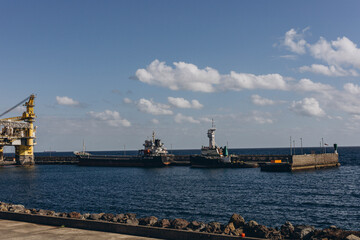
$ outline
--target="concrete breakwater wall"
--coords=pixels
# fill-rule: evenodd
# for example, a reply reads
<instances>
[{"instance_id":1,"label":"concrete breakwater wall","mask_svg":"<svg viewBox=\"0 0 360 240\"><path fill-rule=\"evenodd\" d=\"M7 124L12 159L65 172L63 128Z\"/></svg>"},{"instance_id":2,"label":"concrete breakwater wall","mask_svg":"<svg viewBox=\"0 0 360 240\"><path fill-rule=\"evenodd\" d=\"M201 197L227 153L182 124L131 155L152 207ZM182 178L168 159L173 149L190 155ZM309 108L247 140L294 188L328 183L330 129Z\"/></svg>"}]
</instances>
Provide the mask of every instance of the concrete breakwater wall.
<instances>
[{"instance_id":1,"label":"concrete breakwater wall","mask_svg":"<svg viewBox=\"0 0 360 240\"><path fill-rule=\"evenodd\" d=\"M315 154L297 155L293 155L292 157L291 164L293 169L300 168L314 168L327 167L338 166L339 163L338 158L338 154L334 153L325 153L323 154Z\"/></svg>"},{"instance_id":2,"label":"concrete breakwater wall","mask_svg":"<svg viewBox=\"0 0 360 240\"><path fill-rule=\"evenodd\" d=\"M292 155L290 161L286 162L282 161L278 163L266 163L260 166L262 171L277 172L285 172L305 170L336 167L340 166L338 155L337 153L326 153L322 154L312 154L296 155Z\"/></svg>"},{"instance_id":3,"label":"concrete breakwater wall","mask_svg":"<svg viewBox=\"0 0 360 240\"><path fill-rule=\"evenodd\" d=\"M261 225L252 220L246 222L243 217L238 214L233 214L228 223L224 224L216 222L205 223L194 220L190 222L184 219L159 219L153 216L139 218L133 213L118 214L104 213L93 214L87 213L83 214L76 212L64 213L66 212L58 213L50 210L36 209L28 209L21 205L11 204L0 202L0 219L14 220L47 225L60 226L126 234L164 239L192 239L196 240L209 239L213 240L222 239L281 239L354 239L360 235L360 231L346 231L334 226L323 229L316 229L312 226L306 225L293 225L288 221L279 228L272 228Z\"/></svg>"}]
</instances>

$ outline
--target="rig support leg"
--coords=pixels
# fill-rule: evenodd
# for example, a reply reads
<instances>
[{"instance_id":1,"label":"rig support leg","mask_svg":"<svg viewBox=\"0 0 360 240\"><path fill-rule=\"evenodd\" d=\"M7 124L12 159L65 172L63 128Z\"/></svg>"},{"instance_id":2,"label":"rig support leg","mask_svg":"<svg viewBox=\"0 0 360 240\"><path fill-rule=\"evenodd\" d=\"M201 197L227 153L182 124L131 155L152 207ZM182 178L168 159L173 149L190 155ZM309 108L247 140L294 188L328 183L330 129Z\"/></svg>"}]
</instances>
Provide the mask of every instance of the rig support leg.
<instances>
[{"instance_id":1,"label":"rig support leg","mask_svg":"<svg viewBox=\"0 0 360 240\"><path fill-rule=\"evenodd\" d=\"M35 164L33 150L33 146L27 146L21 145L19 146L15 146L15 156L16 164L19 165L24 166L33 165Z\"/></svg>"},{"instance_id":2,"label":"rig support leg","mask_svg":"<svg viewBox=\"0 0 360 240\"><path fill-rule=\"evenodd\" d=\"M3 146L0 146L0 162L3 162L4 161L3 150Z\"/></svg>"}]
</instances>

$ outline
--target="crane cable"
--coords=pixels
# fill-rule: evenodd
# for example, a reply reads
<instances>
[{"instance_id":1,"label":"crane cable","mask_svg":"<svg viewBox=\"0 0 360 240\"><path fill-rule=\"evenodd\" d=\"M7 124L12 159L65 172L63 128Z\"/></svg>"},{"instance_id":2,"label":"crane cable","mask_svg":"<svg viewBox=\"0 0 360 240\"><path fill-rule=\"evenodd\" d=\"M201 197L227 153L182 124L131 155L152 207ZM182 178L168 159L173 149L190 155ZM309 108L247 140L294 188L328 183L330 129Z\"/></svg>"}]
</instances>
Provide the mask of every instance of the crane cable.
<instances>
[{"instance_id":1,"label":"crane cable","mask_svg":"<svg viewBox=\"0 0 360 240\"><path fill-rule=\"evenodd\" d=\"M0 118L1 117L14 109L25 102L30 98L30 96L28 97L22 101L11 108L5 111L4 113L0 114Z\"/></svg>"}]
</instances>

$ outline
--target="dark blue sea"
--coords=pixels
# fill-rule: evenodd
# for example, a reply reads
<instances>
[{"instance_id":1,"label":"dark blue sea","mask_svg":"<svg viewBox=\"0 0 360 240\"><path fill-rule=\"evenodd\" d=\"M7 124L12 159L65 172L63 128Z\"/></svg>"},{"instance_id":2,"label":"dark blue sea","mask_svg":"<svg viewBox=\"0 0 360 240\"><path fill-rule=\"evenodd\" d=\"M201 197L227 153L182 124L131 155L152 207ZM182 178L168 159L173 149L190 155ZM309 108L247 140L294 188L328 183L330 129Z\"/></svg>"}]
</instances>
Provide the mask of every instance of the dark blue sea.
<instances>
[{"instance_id":1,"label":"dark blue sea","mask_svg":"<svg viewBox=\"0 0 360 240\"><path fill-rule=\"evenodd\" d=\"M251 169L201 169L186 167L147 168L83 167L68 165L38 165L31 168L13 167L0 167L0 201L22 204L29 208L51 209L60 212L78 211L82 213L95 213L100 212L119 213L134 212L140 217L153 215L159 218L182 218L191 220L227 222L233 213L239 213L247 220L254 220L261 224L274 227L281 226L286 220L296 224L308 224L321 228L333 225L346 229L360 230L360 147L339 147L340 168L292 173L277 173L261 172L259 168ZM230 153L243 154L289 154L289 148L280 149L232 149ZM173 154L190 154L199 153L199 150L174 150ZM54 152L52 153L36 153L40 155L71 155L71 153ZM120 152L92 152L96 154L125 154ZM308 153L312 151L321 152L321 149L312 148L302 150ZM136 151L128 151L126 154L136 154ZM301 150L296 148L296 153L300 154ZM333 148L328 148L327 152L332 152Z\"/></svg>"}]
</instances>

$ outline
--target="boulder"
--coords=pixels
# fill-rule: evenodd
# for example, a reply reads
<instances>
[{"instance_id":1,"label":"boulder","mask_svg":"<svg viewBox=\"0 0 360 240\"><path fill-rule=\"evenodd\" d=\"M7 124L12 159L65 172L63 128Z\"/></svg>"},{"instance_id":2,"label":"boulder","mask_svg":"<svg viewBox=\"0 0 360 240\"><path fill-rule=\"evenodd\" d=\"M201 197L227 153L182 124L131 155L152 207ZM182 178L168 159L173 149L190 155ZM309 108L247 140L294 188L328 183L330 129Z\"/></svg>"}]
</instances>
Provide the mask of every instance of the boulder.
<instances>
[{"instance_id":1,"label":"boulder","mask_svg":"<svg viewBox=\"0 0 360 240\"><path fill-rule=\"evenodd\" d=\"M23 213L27 214L31 214L31 211L29 209L25 209Z\"/></svg>"},{"instance_id":2,"label":"boulder","mask_svg":"<svg viewBox=\"0 0 360 240\"><path fill-rule=\"evenodd\" d=\"M91 215L90 213L89 219L92 220L100 220L100 218L101 218L103 214L92 213Z\"/></svg>"},{"instance_id":3,"label":"boulder","mask_svg":"<svg viewBox=\"0 0 360 240\"><path fill-rule=\"evenodd\" d=\"M135 218L129 218L125 220L125 223L131 225L138 225L139 223L139 221Z\"/></svg>"},{"instance_id":4,"label":"boulder","mask_svg":"<svg viewBox=\"0 0 360 240\"><path fill-rule=\"evenodd\" d=\"M292 236L292 238L299 239L311 239L312 235L314 234L315 228L313 226L303 225L298 225L294 227L294 232Z\"/></svg>"},{"instance_id":5,"label":"boulder","mask_svg":"<svg viewBox=\"0 0 360 240\"><path fill-rule=\"evenodd\" d=\"M167 228L171 227L171 224L169 220L167 219L160 219L162 220L158 220L156 224L155 225L155 226L160 227Z\"/></svg>"},{"instance_id":6,"label":"boulder","mask_svg":"<svg viewBox=\"0 0 360 240\"><path fill-rule=\"evenodd\" d=\"M55 212L53 211L41 209L37 211L37 214L40 215L46 216L51 215L55 215Z\"/></svg>"},{"instance_id":7,"label":"boulder","mask_svg":"<svg viewBox=\"0 0 360 240\"><path fill-rule=\"evenodd\" d=\"M83 216L79 213L77 212L72 212L68 213L68 217L70 218L79 219Z\"/></svg>"},{"instance_id":8,"label":"boulder","mask_svg":"<svg viewBox=\"0 0 360 240\"><path fill-rule=\"evenodd\" d=\"M231 217L229 221L230 224L232 222L234 224L235 228L243 227L245 225L245 221L243 217L238 214L234 213Z\"/></svg>"},{"instance_id":9,"label":"boulder","mask_svg":"<svg viewBox=\"0 0 360 240\"><path fill-rule=\"evenodd\" d=\"M26 208L22 205L17 205L13 204L15 205L10 205L10 207L8 207L8 211L16 213L23 213L25 209Z\"/></svg>"},{"instance_id":10,"label":"boulder","mask_svg":"<svg viewBox=\"0 0 360 240\"><path fill-rule=\"evenodd\" d=\"M203 230L206 226L206 224L202 222L194 221L192 221L189 225L188 227L195 231L199 231Z\"/></svg>"},{"instance_id":11,"label":"boulder","mask_svg":"<svg viewBox=\"0 0 360 240\"><path fill-rule=\"evenodd\" d=\"M283 240L284 238L281 233L281 232L277 230L272 228L268 228L269 231L268 238L274 240Z\"/></svg>"},{"instance_id":12,"label":"boulder","mask_svg":"<svg viewBox=\"0 0 360 240\"><path fill-rule=\"evenodd\" d=\"M249 236L259 238L268 238L268 237L270 233L269 229L265 226L261 225L257 224L259 225L252 225L251 227L247 227L245 231L246 235Z\"/></svg>"},{"instance_id":13,"label":"boulder","mask_svg":"<svg viewBox=\"0 0 360 240\"><path fill-rule=\"evenodd\" d=\"M32 215L33 214L38 214L38 210L33 208L34 209L30 209Z\"/></svg>"},{"instance_id":14,"label":"boulder","mask_svg":"<svg viewBox=\"0 0 360 240\"><path fill-rule=\"evenodd\" d=\"M290 238L290 236L292 236L294 232L294 226L291 224L292 223L287 221L286 223L281 226L280 231L282 235L286 238Z\"/></svg>"},{"instance_id":15,"label":"boulder","mask_svg":"<svg viewBox=\"0 0 360 240\"><path fill-rule=\"evenodd\" d=\"M125 218L132 219L136 219L136 214L134 213L126 213L125 216Z\"/></svg>"},{"instance_id":16,"label":"boulder","mask_svg":"<svg viewBox=\"0 0 360 240\"><path fill-rule=\"evenodd\" d=\"M230 235L241 236L242 233L244 232L242 228L238 228L236 229L233 231L232 231Z\"/></svg>"},{"instance_id":17,"label":"boulder","mask_svg":"<svg viewBox=\"0 0 360 240\"><path fill-rule=\"evenodd\" d=\"M157 223L158 219L158 218L154 216L149 216L151 217L147 217L141 218L139 220L139 225L142 225L153 226Z\"/></svg>"},{"instance_id":18,"label":"boulder","mask_svg":"<svg viewBox=\"0 0 360 240\"><path fill-rule=\"evenodd\" d=\"M233 223L234 222L231 222L227 225L226 225L224 230L223 233L228 235L232 232L234 232L236 228L235 227Z\"/></svg>"},{"instance_id":19,"label":"boulder","mask_svg":"<svg viewBox=\"0 0 360 240\"><path fill-rule=\"evenodd\" d=\"M4 211L2 212L8 211L8 207L5 205L0 205L0 211Z\"/></svg>"},{"instance_id":20,"label":"boulder","mask_svg":"<svg viewBox=\"0 0 360 240\"><path fill-rule=\"evenodd\" d=\"M86 213L82 215L81 219L84 220L89 219L90 215L90 213Z\"/></svg>"},{"instance_id":21,"label":"boulder","mask_svg":"<svg viewBox=\"0 0 360 240\"><path fill-rule=\"evenodd\" d=\"M360 240L360 237L357 236L353 234L348 235L345 239L348 240Z\"/></svg>"},{"instance_id":22,"label":"boulder","mask_svg":"<svg viewBox=\"0 0 360 240\"><path fill-rule=\"evenodd\" d=\"M119 219L122 219L126 216L123 214L116 214L115 217Z\"/></svg>"},{"instance_id":23,"label":"boulder","mask_svg":"<svg viewBox=\"0 0 360 240\"><path fill-rule=\"evenodd\" d=\"M217 222L210 222L210 223L206 225L205 230L206 232L211 233L221 233L221 224Z\"/></svg>"},{"instance_id":24,"label":"boulder","mask_svg":"<svg viewBox=\"0 0 360 240\"><path fill-rule=\"evenodd\" d=\"M183 219L177 218L179 219L175 219L171 222L171 226L176 229L185 229L189 224L189 222Z\"/></svg>"},{"instance_id":25,"label":"boulder","mask_svg":"<svg viewBox=\"0 0 360 240\"><path fill-rule=\"evenodd\" d=\"M115 215L110 213L106 213L102 215L100 219L106 221L112 221L112 220L115 216Z\"/></svg>"},{"instance_id":26,"label":"boulder","mask_svg":"<svg viewBox=\"0 0 360 240\"><path fill-rule=\"evenodd\" d=\"M66 217L69 215L67 213L63 212L62 212L57 215L60 217Z\"/></svg>"}]
</instances>

